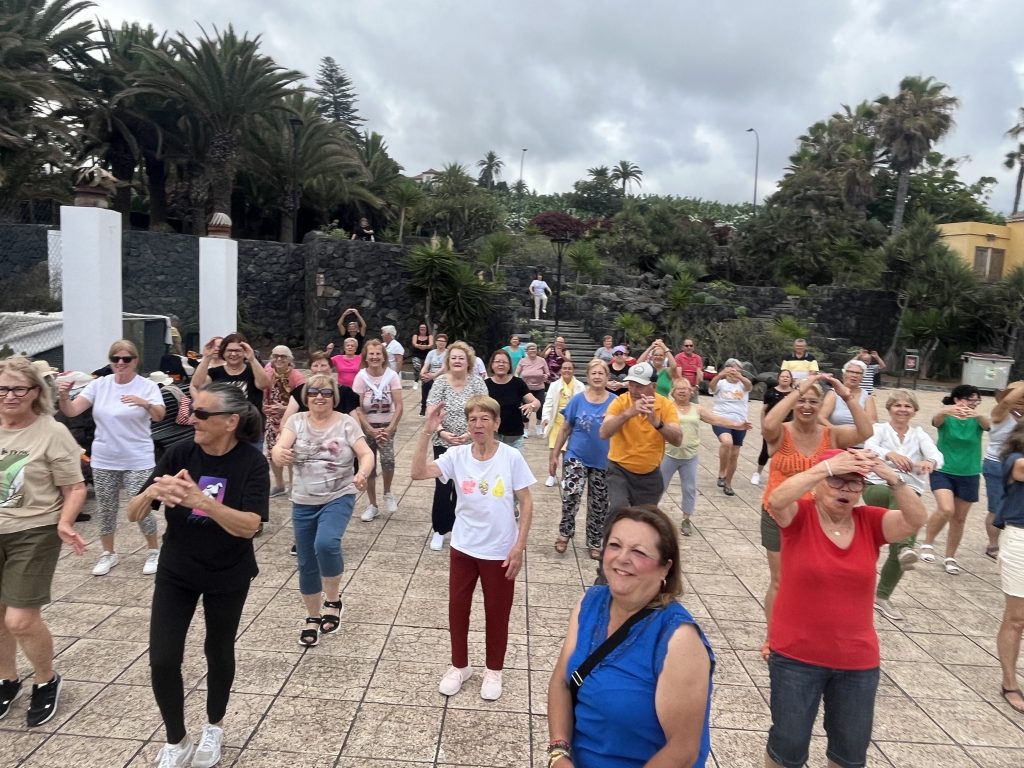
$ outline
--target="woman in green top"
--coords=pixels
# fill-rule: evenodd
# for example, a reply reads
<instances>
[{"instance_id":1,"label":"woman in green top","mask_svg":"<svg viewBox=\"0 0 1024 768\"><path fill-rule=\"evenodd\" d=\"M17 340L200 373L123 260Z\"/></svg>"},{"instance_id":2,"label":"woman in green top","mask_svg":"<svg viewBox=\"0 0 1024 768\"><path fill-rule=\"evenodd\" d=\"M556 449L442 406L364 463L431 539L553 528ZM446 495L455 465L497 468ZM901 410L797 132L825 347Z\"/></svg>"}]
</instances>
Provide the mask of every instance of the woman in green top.
<instances>
[{"instance_id":1,"label":"woman in green top","mask_svg":"<svg viewBox=\"0 0 1024 768\"><path fill-rule=\"evenodd\" d=\"M657 339L651 345L638 359L638 363L649 361L658 373L655 385L655 391L659 394L668 397L673 385L673 382L680 378L675 360L662 339Z\"/></svg>"},{"instance_id":2,"label":"woman in green top","mask_svg":"<svg viewBox=\"0 0 1024 768\"><path fill-rule=\"evenodd\" d=\"M961 384L954 388L949 396L942 399L944 407L931 419L938 432L937 446L944 458L943 468L930 474L930 485L938 507L927 523L925 541L921 546L920 559L925 562L935 562L934 540L948 522L949 526L943 563L947 574L956 575L960 572L955 556L963 535L966 520L971 504L978 500L980 479L982 468L982 433L990 428L989 418L975 412L982 396L975 386Z\"/></svg>"}]
</instances>

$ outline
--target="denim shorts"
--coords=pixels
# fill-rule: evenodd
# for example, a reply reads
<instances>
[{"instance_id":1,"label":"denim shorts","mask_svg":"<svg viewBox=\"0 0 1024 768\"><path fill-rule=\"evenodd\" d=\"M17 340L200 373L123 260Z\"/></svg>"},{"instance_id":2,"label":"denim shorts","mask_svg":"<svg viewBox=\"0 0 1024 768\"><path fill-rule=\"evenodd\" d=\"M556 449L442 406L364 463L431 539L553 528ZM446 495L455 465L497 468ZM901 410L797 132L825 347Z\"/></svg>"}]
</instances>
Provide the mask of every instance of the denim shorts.
<instances>
[{"instance_id":1,"label":"denim shorts","mask_svg":"<svg viewBox=\"0 0 1024 768\"><path fill-rule=\"evenodd\" d=\"M769 666L771 690L770 703L772 722L768 737L767 751L772 760L786 768L802 768L808 763L810 740L820 704L824 700L824 726L827 736L826 757L842 768L860 768L866 765L866 754L870 743L876 694L880 676L879 668L864 670L840 670L808 664L771 652Z\"/></svg>"},{"instance_id":2,"label":"denim shorts","mask_svg":"<svg viewBox=\"0 0 1024 768\"><path fill-rule=\"evenodd\" d=\"M933 471L930 476L930 487L933 492L937 490L948 490L952 492L955 498L972 503L979 501L979 493L980 483L978 475L965 476L953 475L940 471Z\"/></svg>"},{"instance_id":3,"label":"denim shorts","mask_svg":"<svg viewBox=\"0 0 1024 768\"><path fill-rule=\"evenodd\" d=\"M988 512L995 514L999 511L1005 493L1001 461L985 458L983 462L983 475L985 483L988 506Z\"/></svg>"},{"instance_id":4,"label":"denim shorts","mask_svg":"<svg viewBox=\"0 0 1024 768\"><path fill-rule=\"evenodd\" d=\"M727 433L731 434L733 446L740 448L743 444L748 430L733 429L716 426L712 426L712 429L716 437Z\"/></svg>"}]
</instances>

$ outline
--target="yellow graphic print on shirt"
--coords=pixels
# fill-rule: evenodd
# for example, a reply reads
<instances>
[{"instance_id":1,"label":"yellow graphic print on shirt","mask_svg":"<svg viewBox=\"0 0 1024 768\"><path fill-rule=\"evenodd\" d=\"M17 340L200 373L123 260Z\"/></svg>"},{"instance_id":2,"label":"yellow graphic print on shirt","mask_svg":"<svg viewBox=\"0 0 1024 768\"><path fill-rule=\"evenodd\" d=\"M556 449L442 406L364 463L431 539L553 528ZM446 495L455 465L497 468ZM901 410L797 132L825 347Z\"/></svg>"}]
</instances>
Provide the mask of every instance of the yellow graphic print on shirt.
<instances>
[{"instance_id":1,"label":"yellow graphic print on shirt","mask_svg":"<svg viewBox=\"0 0 1024 768\"><path fill-rule=\"evenodd\" d=\"M493 496L497 498L502 498L505 496L505 492L503 482L500 476L494 486L493 492Z\"/></svg>"},{"instance_id":2,"label":"yellow graphic print on shirt","mask_svg":"<svg viewBox=\"0 0 1024 768\"><path fill-rule=\"evenodd\" d=\"M463 494L468 496L478 491L482 495L486 496L490 491L490 494L497 498L503 498L505 495L504 485L502 480L499 476L492 487L491 482L486 479L464 478L460 484L460 488Z\"/></svg>"}]
</instances>

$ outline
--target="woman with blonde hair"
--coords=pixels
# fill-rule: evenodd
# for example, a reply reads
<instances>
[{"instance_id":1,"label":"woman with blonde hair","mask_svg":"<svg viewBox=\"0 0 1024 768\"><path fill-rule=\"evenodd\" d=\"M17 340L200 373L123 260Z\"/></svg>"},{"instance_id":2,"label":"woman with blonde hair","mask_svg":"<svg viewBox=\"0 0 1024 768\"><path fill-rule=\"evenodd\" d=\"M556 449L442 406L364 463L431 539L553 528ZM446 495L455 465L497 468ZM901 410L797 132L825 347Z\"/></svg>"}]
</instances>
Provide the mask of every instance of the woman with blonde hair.
<instances>
[{"instance_id":1,"label":"woman with blonde hair","mask_svg":"<svg viewBox=\"0 0 1024 768\"><path fill-rule=\"evenodd\" d=\"M96 427L91 456L91 465L96 496L102 552L92 571L93 576L104 576L120 562L115 549L115 535L120 503L120 492L123 487L129 498L136 496L150 476L156 463L150 424L163 420L166 406L156 383L136 374L140 354L133 342L121 338L109 348L109 359L113 374L91 381L73 401L69 397L72 381L62 382L59 388L59 407L64 416L75 417L91 408ZM150 512L137 521L149 548L141 571L146 575L156 574L159 556L158 529L156 517Z\"/></svg>"},{"instance_id":2,"label":"woman with blonde hair","mask_svg":"<svg viewBox=\"0 0 1024 768\"><path fill-rule=\"evenodd\" d=\"M575 377L574 363L567 359L561 365L558 378L549 385L543 404L541 425L548 440L549 454L549 463L557 467L559 457L556 451L556 444L564 419L563 412L572 397L584 393L585 385ZM554 487L558 481L555 472L550 472L545 483L546 487Z\"/></svg>"},{"instance_id":3,"label":"woman with blonde hair","mask_svg":"<svg viewBox=\"0 0 1024 768\"><path fill-rule=\"evenodd\" d=\"M468 431L466 405L471 397L488 395L487 386L483 380L472 374L475 364L475 354L469 345L462 341L457 341L449 345L445 365L441 373L435 380L428 399L428 424L431 409L444 408L440 426L433 434L432 441L434 460L439 459L450 447L470 444L471 438ZM451 480L443 481L436 479L432 507L432 536L429 548L437 552L442 549L445 535L453 530L457 500L457 490Z\"/></svg>"},{"instance_id":4,"label":"woman with blonde hair","mask_svg":"<svg viewBox=\"0 0 1024 768\"><path fill-rule=\"evenodd\" d=\"M288 407L293 391L302 386L304 379L300 371L295 369L292 351L286 345L278 345L272 349L270 362L264 367L270 378L270 386L263 390L263 411L266 426L265 439L267 453L271 454L281 431L283 417ZM270 492L271 498L285 493L283 468L271 462L271 469L274 479Z\"/></svg>"}]
</instances>

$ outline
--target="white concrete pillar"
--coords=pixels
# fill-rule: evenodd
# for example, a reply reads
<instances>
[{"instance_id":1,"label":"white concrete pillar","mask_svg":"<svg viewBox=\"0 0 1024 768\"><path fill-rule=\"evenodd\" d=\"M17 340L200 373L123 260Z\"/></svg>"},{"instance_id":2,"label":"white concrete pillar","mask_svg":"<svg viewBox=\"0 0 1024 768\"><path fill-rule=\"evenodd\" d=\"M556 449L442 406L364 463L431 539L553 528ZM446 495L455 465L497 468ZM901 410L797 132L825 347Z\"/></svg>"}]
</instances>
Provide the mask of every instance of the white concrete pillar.
<instances>
[{"instance_id":1,"label":"white concrete pillar","mask_svg":"<svg viewBox=\"0 0 1024 768\"><path fill-rule=\"evenodd\" d=\"M122 221L119 212L95 207L61 206L61 244L64 369L69 370L91 371L106 364L110 343L123 337L122 310Z\"/></svg>"},{"instance_id":2,"label":"white concrete pillar","mask_svg":"<svg viewBox=\"0 0 1024 768\"><path fill-rule=\"evenodd\" d=\"M237 241L218 237L201 237L199 251L199 317L200 345L204 345L212 336L223 336L237 330L238 322L237 314L238 256Z\"/></svg>"}]
</instances>

